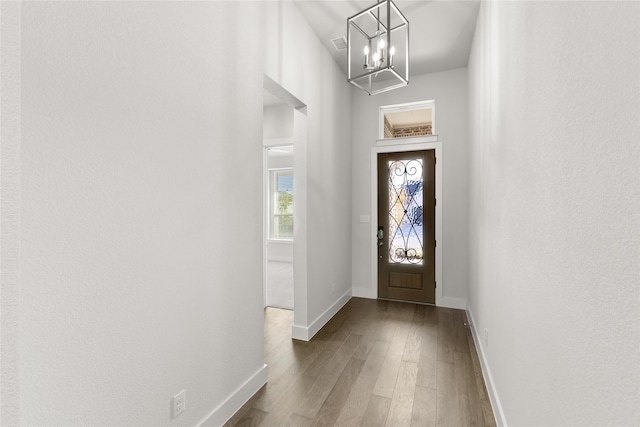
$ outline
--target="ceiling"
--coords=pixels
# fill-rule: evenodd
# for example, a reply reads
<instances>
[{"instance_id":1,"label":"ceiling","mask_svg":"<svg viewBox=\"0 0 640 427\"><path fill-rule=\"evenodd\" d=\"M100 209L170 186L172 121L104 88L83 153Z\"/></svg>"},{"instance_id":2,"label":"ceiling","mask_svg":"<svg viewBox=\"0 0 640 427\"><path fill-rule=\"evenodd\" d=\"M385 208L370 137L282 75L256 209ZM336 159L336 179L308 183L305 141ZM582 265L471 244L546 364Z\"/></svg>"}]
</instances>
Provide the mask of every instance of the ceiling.
<instances>
[{"instance_id":1,"label":"ceiling","mask_svg":"<svg viewBox=\"0 0 640 427\"><path fill-rule=\"evenodd\" d=\"M394 0L394 2L410 23L410 76L447 70L467 66L479 8L481 0ZM343 36L346 38L347 18L376 3L376 0L345 0L341 1L321 0L294 0L295 4L346 75L346 49L337 51L330 39Z\"/></svg>"}]
</instances>

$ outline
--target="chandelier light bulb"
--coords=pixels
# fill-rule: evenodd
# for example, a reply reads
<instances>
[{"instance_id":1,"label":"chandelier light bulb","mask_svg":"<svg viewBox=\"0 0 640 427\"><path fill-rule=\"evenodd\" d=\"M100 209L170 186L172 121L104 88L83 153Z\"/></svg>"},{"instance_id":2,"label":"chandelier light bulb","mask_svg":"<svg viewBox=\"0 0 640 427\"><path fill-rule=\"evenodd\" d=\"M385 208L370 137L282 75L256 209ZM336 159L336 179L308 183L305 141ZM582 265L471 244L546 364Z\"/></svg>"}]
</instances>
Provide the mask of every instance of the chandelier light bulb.
<instances>
[{"instance_id":1,"label":"chandelier light bulb","mask_svg":"<svg viewBox=\"0 0 640 427\"><path fill-rule=\"evenodd\" d=\"M392 45L389 49L389 64L392 68L393 66L393 58L395 54L395 47L393 46Z\"/></svg>"},{"instance_id":2,"label":"chandelier light bulb","mask_svg":"<svg viewBox=\"0 0 640 427\"><path fill-rule=\"evenodd\" d=\"M369 54L370 50L368 45L365 45L364 50L364 54L365 58L364 59L364 63L363 68L367 69L369 66Z\"/></svg>"}]
</instances>

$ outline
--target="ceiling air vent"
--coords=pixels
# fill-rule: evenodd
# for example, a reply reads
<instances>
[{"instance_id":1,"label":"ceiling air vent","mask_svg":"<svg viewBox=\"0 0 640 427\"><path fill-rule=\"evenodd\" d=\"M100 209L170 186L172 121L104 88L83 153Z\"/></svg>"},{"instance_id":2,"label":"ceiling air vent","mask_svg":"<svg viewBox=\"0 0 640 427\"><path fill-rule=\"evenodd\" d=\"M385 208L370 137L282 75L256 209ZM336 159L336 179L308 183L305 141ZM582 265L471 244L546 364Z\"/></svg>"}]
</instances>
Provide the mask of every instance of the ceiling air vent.
<instances>
[{"instance_id":1,"label":"ceiling air vent","mask_svg":"<svg viewBox=\"0 0 640 427\"><path fill-rule=\"evenodd\" d=\"M335 49L339 51L347 48L347 43L345 37L343 36L344 37L340 37L332 39L331 40L335 48Z\"/></svg>"}]
</instances>

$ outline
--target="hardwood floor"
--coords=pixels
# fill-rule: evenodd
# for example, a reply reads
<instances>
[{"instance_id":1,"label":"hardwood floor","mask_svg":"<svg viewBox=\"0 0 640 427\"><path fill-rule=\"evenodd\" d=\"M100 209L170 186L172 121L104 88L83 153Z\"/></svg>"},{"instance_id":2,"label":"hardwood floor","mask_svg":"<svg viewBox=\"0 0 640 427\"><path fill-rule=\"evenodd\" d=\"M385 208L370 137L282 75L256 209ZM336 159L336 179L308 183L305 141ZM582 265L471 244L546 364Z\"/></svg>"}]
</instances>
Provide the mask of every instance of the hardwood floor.
<instances>
[{"instance_id":1,"label":"hardwood floor","mask_svg":"<svg viewBox=\"0 0 640 427\"><path fill-rule=\"evenodd\" d=\"M265 309L265 358L268 365L268 382L224 426L486 426L496 426L471 333L464 324L466 317L464 311L408 303L352 298L309 343L290 339L293 311L270 308Z\"/></svg>"}]
</instances>

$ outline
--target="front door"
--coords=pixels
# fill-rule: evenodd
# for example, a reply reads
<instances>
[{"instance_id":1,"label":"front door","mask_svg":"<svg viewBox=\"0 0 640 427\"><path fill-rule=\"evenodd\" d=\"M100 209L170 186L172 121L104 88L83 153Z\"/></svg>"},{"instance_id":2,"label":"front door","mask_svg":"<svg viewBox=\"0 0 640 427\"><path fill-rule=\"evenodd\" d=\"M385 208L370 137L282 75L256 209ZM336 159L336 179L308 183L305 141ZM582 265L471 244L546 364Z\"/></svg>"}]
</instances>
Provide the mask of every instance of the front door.
<instances>
[{"instance_id":1,"label":"front door","mask_svg":"<svg viewBox=\"0 0 640 427\"><path fill-rule=\"evenodd\" d=\"M378 292L379 298L392 299L435 304L435 150L418 151L378 154Z\"/></svg>"}]
</instances>

